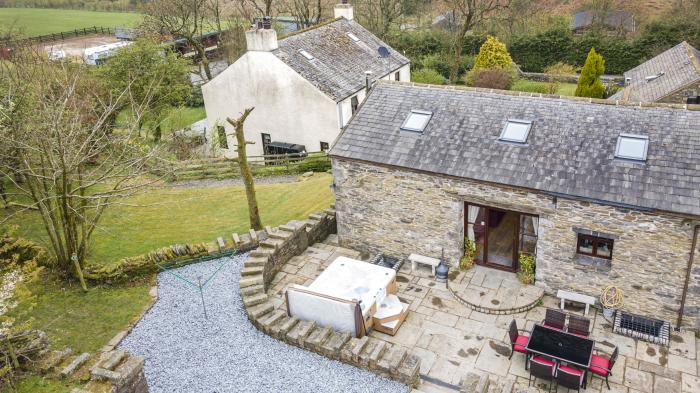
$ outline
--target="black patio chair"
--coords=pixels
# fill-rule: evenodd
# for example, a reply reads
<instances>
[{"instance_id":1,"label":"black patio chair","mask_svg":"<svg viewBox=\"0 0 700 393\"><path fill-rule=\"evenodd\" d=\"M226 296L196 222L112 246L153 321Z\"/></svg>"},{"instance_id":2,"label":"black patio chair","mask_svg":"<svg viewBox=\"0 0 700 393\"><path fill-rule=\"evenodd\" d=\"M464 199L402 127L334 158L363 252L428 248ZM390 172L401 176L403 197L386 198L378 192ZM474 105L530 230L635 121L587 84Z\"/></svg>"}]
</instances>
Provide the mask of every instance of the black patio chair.
<instances>
[{"instance_id":1,"label":"black patio chair","mask_svg":"<svg viewBox=\"0 0 700 393\"><path fill-rule=\"evenodd\" d=\"M515 352L525 353L525 369L528 370L528 361L527 350L526 348L529 340L529 336L520 335L517 326L516 320L514 318L509 327L509 337L511 345L511 353L509 357L510 360Z\"/></svg>"},{"instance_id":2,"label":"black patio chair","mask_svg":"<svg viewBox=\"0 0 700 393\"><path fill-rule=\"evenodd\" d=\"M566 322L566 314L560 310L548 308L546 310L545 319L542 324L546 327L559 330L564 330Z\"/></svg>"},{"instance_id":3,"label":"black patio chair","mask_svg":"<svg viewBox=\"0 0 700 393\"><path fill-rule=\"evenodd\" d=\"M558 365L555 378L558 386L560 385L565 387L569 389L576 389L578 393L584 382L584 371L570 366Z\"/></svg>"},{"instance_id":4,"label":"black patio chair","mask_svg":"<svg viewBox=\"0 0 700 393\"><path fill-rule=\"evenodd\" d=\"M567 332L581 337L588 337L590 333L590 319L582 316L574 315L570 315L567 330Z\"/></svg>"},{"instance_id":5,"label":"black patio chair","mask_svg":"<svg viewBox=\"0 0 700 393\"><path fill-rule=\"evenodd\" d=\"M530 361L528 385L529 387L534 376L535 383L537 378L544 380L549 381L548 393L551 390L555 376L556 362L553 361L541 356L533 356Z\"/></svg>"},{"instance_id":6,"label":"black patio chair","mask_svg":"<svg viewBox=\"0 0 700 393\"><path fill-rule=\"evenodd\" d=\"M591 373L591 380L594 374L600 376L601 378L605 378L605 380L608 390L610 389L608 378L612 373L611 371L617 359L619 350L616 346L612 354L609 358L595 354L592 355L589 370Z\"/></svg>"}]
</instances>

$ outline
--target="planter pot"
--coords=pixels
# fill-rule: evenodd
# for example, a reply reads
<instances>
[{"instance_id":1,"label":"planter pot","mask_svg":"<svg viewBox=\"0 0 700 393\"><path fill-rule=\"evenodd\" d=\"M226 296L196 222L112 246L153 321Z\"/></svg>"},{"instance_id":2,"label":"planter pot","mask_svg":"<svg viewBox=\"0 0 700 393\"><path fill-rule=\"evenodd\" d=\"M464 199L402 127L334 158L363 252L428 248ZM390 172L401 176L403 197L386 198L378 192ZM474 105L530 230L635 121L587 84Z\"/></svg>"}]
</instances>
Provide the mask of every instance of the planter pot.
<instances>
[{"instance_id":1,"label":"planter pot","mask_svg":"<svg viewBox=\"0 0 700 393\"><path fill-rule=\"evenodd\" d=\"M603 316L607 318L609 318L613 317L615 310L613 309L604 308L603 311Z\"/></svg>"}]
</instances>

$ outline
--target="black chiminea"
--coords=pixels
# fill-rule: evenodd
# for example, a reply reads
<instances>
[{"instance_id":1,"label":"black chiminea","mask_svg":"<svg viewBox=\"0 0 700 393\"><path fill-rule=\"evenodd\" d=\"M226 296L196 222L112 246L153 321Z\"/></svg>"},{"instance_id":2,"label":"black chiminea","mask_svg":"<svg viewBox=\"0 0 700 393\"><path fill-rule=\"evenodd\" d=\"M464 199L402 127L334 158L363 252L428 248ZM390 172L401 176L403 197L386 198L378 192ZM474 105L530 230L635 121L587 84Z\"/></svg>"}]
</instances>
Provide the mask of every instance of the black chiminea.
<instances>
[{"instance_id":1,"label":"black chiminea","mask_svg":"<svg viewBox=\"0 0 700 393\"><path fill-rule=\"evenodd\" d=\"M341 0L341 4L348 4L348 0Z\"/></svg>"},{"instance_id":2,"label":"black chiminea","mask_svg":"<svg viewBox=\"0 0 700 393\"><path fill-rule=\"evenodd\" d=\"M264 16L263 19L263 29L271 29L271 18L268 16Z\"/></svg>"},{"instance_id":3,"label":"black chiminea","mask_svg":"<svg viewBox=\"0 0 700 393\"><path fill-rule=\"evenodd\" d=\"M443 282L447 283L448 275L449 271L449 267L446 262L444 255L444 249L443 247L441 257L439 265L436 267L435 272L435 276L437 281L439 282Z\"/></svg>"}]
</instances>

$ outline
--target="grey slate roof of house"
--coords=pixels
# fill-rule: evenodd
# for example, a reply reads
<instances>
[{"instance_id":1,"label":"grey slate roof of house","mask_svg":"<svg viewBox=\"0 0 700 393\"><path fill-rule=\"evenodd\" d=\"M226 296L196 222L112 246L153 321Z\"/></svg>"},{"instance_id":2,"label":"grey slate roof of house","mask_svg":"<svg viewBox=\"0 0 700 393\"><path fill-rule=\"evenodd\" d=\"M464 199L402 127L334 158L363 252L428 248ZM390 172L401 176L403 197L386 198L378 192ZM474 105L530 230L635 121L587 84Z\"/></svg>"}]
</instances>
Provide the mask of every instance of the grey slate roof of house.
<instances>
[{"instance_id":1,"label":"grey slate roof of house","mask_svg":"<svg viewBox=\"0 0 700 393\"><path fill-rule=\"evenodd\" d=\"M578 99L551 98L524 93L494 92L481 89L459 89L403 83L382 82L377 84L331 149L331 156L369 162L536 190L611 204L674 212L698 216L700 212L700 110L592 103ZM635 162L614 158L617 139L620 133L646 135L649 139L647 162ZM499 136L508 118L533 121L526 145L499 142ZM411 110L432 111L433 115L422 134L399 130Z\"/></svg>"},{"instance_id":2,"label":"grey slate roof of house","mask_svg":"<svg viewBox=\"0 0 700 393\"><path fill-rule=\"evenodd\" d=\"M409 63L408 59L390 47L357 23L343 18L338 18L332 22L295 33L278 41L279 48L271 52L337 103L366 86L365 71L372 71L372 79L380 78ZM384 58L380 57L378 51L379 47L387 47L390 56ZM299 50L304 50L313 56L315 60L309 60L301 54ZM361 42L354 42L346 33L353 33Z\"/></svg>"},{"instance_id":3,"label":"grey slate roof of house","mask_svg":"<svg viewBox=\"0 0 700 393\"><path fill-rule=\"evenodd\" d=\"M625 78L632 78L625 88L609 98L611 99L646 102L655 102L687 86L692 83L700 81L700 52L685 42L681 43L638 66L624 73ZM646 81L647 77L662 74L652 81Z\"/></svg>"}]
</instances>

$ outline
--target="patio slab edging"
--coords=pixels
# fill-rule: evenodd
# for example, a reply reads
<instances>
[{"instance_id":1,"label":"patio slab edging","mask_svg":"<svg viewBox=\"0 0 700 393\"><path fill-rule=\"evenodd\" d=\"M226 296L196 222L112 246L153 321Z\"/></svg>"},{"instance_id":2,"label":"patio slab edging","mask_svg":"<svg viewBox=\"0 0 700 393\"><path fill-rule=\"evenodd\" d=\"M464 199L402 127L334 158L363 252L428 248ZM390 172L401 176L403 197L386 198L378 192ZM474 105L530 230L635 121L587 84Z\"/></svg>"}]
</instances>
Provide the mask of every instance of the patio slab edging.
<instances>
[{"instance_id":1,"label":"patio slab edging","mask_svg":"<svg viewBox=\"0 0 700 393\"><path fill-rule=\"evenodd\" d=\"M275 228L266 228L267 239L251 252L244 264L246 275L242 275L239 283L245 311L252 324L259 330L272 337L291 345L299 347L326 357L353 365L405 384L411 387L419 386L420 359L402 346L390 344L378 339L367 336L360 338L353 337L348 333L335 331L326 327L318 326L312 321L301 321L289 316L283 310L276 310L267 293L271 282L287 261L305 251L308 246L323 240L329 235L336 232L337 225L334 209L327 209L320 213L310 214L308 219L303 221L293 221Z\"/></svg>"},{"instance_id":2,"label":"patio slab edging","mask_svg":"<svg viewBox=\"0 0 700 393\"><path fill-rule=\"evenodd\" d=\"M487 314L498 315L510 315L528 311L539 304L544 296L544 292L535 300L527 304L521 306L508 308L491 308L472 303L463 298L459 293L450 286L448 281L447 289L458 302L475 311Z\"/></svg>"}]
</instances>

